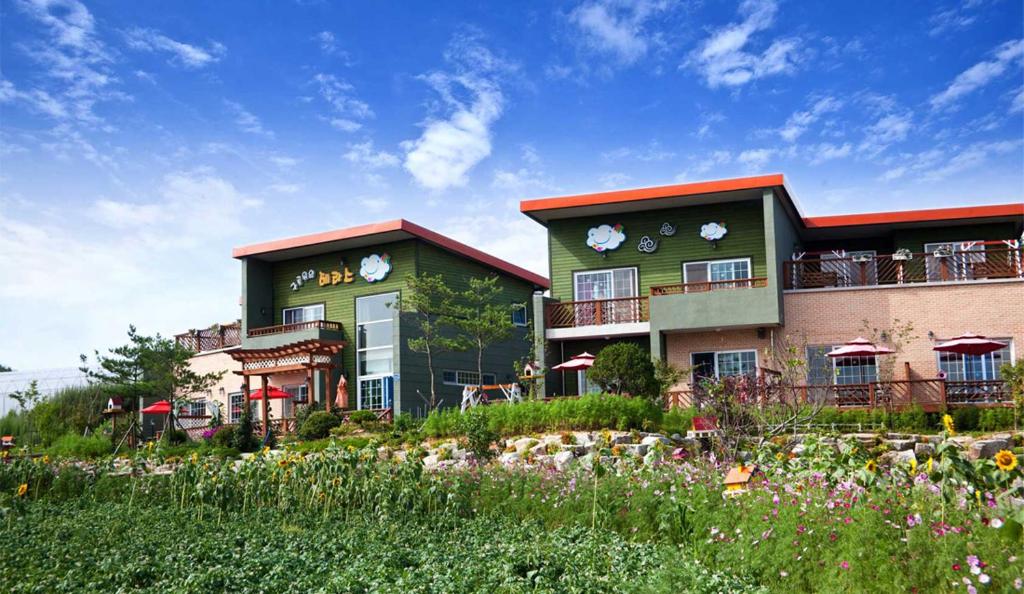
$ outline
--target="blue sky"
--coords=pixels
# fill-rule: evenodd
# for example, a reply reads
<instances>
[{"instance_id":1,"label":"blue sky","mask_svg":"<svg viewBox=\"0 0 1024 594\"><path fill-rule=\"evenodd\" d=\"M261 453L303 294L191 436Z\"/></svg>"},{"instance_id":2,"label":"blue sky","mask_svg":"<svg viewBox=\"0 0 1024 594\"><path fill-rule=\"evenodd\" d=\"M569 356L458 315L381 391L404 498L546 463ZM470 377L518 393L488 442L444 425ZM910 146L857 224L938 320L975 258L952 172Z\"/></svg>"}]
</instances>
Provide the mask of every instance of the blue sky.
<instances>
[{"instance_id":1,"label":"blue sky","mask_svg":"<svg viewBox=\"0 0 1024 594\"><path fill-rule=\"evenodd\" d=\"M238 317L239 274L231 246L385 219L407 218L546 274L544 230L517 212L522 198L782 171L809 215L1021 201L1024 197L1024 29L1021 3L1007 0L817 3L750 0L740 3L654 0L476 3L185 2L157 3L0 0L0 333L0 362L20 368L75 365L79 353L120 343L128 323L166 334Z\"/></svg>"}]
</instances>

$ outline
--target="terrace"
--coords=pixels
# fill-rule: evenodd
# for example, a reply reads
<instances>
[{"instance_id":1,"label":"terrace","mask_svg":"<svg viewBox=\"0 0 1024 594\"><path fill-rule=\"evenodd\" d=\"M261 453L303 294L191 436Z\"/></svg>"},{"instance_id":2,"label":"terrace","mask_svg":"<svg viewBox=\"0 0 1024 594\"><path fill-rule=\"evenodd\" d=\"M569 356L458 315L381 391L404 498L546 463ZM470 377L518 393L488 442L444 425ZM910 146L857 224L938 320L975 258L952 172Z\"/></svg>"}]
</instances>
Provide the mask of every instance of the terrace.
<instances>
[{"instance_id":1,"label":"terrace","mask_svg":"<svg viewBox=\"0 0 1024 594\"><path fill-rule=\"evenodd\" d=\"M227 348L241 345L241 325L239 321L229 324L218 324L209 328L190 331L175 335L175 342L180 346L194 352L202 352Z\"/></svg>"},{"instance_id":2,"label":"terrace","mask_svg":"<svg viewBox=\"0 0 1024 594\"><path fill-rule=\"evenodd\" d=\"M949 244L930 252L897 251L893 254L878 255L871 252L848 254L842 251L814 254L786 261L784 267L784 289L789 290L826 289L884 286L896 286L927 283L954 283L1014 279L1024 279L1024 259L1018 240L975 242L961 244Z\"/></svg>"}]
</instances>

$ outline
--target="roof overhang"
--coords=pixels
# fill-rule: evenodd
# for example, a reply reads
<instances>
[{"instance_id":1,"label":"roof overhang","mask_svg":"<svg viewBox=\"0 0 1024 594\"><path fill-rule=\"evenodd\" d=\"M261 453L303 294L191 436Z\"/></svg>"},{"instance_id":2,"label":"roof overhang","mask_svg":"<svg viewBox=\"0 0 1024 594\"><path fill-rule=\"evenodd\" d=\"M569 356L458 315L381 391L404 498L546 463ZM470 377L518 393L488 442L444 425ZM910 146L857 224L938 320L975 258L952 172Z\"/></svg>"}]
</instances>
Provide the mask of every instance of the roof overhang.
<instances>
[{"instance_id":1,"label":"roof overhang","mask_svg":"<svg viewBox=\"0 0 1024 594\"><path fill-rule=\"evenodd\" d=\"M788 188L782 174L767 175L606 192L523 200L520 204L520 211L545 226L551 220L638 211L742 201L762 198L764 189L776 190L793 219L801 220L800 209Z\"/></svg>"},{"instance_id":2,"label":"roof overhang","mask_svg":"<svg viewBox=\"0 0 1024 594\"><path fill-rule=\"evenodd\" d=\"M266 242L235 248L232 254L237 259L249 258L271 262L287 260L344 250L355 249L412 239L418 239L534 285L544 289L549 288L550 284L547 278L404 219L389 221Z\"/></svg>"},{"instance_id":3,"label":"roof overhang","mask_svg":"<svg viewBox=\"0 0 1024 594\"><path fill-rule=\"evenodd\" d=\"M932 227L940 223L946 226L954 226L964 224L1008 223L1014 225L1014 236L1019 236L1024 227L1024 203L991 205L855 214L803 218L805 235L812 239L863 237L887 233L899 230L924 227Z\"/></svg>"}]
</instances>

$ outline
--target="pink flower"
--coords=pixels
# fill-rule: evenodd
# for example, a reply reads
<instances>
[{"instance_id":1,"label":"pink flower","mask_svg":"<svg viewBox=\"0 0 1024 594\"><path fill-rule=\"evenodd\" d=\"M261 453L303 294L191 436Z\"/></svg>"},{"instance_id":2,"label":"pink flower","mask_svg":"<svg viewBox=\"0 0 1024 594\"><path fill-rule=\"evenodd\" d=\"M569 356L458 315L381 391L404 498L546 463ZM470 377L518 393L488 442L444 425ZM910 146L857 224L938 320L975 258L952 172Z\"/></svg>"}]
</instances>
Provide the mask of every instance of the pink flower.
<instances>
[{"instance_id":1,"label":"pink flower","mask_svg":"<svg viewBox=\"0 0 1024 594\"><path fill-rule=\"evenodd\" d=\"M840 563L840 567L844 570L848 570L849 569L849 565L848 561L845 560Z\"/></svg>"}]
</instances>

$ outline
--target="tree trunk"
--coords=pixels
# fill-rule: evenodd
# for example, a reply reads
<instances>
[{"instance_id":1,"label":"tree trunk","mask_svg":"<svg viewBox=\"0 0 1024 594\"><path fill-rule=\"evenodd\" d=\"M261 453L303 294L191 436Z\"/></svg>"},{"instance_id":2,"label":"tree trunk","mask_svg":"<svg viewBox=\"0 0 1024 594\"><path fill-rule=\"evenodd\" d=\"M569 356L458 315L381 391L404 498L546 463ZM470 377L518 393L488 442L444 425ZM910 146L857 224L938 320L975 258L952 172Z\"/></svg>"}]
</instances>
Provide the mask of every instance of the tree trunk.
<instances>
[{"instance_id":1,"label":"tree trunk","mask_svg":"<svg viewBox=\"0 0 1024 594\"><path fill-rule=\"evenodd\" d=\"M426 351L428 367L428 371L430 380L430 400L428 413L436 408L436 397L435 378L435 374L432 359L432 354L429 341L426 344Z\"/></svg>"}]
</instances>

